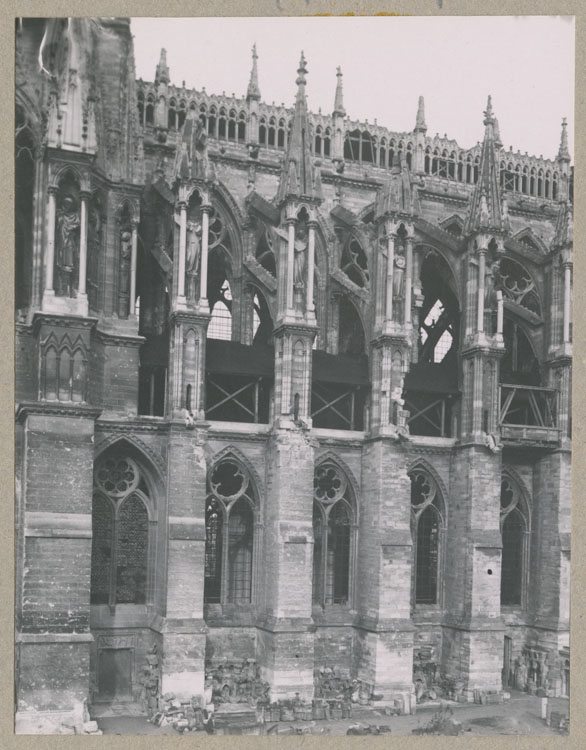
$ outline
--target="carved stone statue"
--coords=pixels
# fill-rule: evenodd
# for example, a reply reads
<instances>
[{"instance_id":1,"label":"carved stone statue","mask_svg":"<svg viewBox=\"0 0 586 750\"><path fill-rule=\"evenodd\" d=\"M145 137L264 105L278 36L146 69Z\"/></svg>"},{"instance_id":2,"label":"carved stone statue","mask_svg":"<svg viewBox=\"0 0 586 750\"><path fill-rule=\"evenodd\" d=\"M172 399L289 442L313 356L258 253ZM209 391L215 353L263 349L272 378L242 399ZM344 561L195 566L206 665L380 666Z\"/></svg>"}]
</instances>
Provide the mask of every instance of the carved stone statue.
<instances>
[{"instance_id":1,"label":"carved stone statue","mask_svg":"<svg viewBox=\"0 0 586 750\"><path fill-rule=\"evenodd\" d=\"M187 221L187 228L186 265L185 263L186 273L186 297L191 300L196 300L196 285L199 272L201 253L201 244L200 240L202 229L201 223L194 221Z\"/></svg>"},{"instance_id":2,"label":"carved stone statue","mask_svg":"<svg viewBox=\"0 0 586 750\"><path fill-rule=\"evenodd\" d=\"M118 314L120 318L127 318L129 314L130 304L130 287L131 243L132 233L127 229L123 229L120 236L121 245L120 246L120 256L119 271Z\"/></svg>"},{"instance_id":3,"label":"carved stone statue","mask_svg":"<svg viewBox=\"0 0 586 750\"><path fill-rule=\"evenodd\" d=\"M393 279L393 299L402 299L404 295L404 278L406 263L403 244L401 244L397 247L394 258Z\"/></svg>"},{"instance_id":4,"label":"carved stone statue","mask_svg":"<svg viewBox=\"0 0 586 750\"><path fill-rule=\"evenodd\" d=\"M297 226L294 248L294 272L293 277L294 285L301 288L305 287L305 278L306 252L308 243L307 234L307 228L305 223L301 223Z\"/></svg>"},{"instance_id":5,"label":"carved stone statue","mask_svg":"<svg viewBox=\"0 0 586 750\"><path fill-rule=\"evenodd\" d=\"M79 260L79 230L80 226L79 207L73 196L65 195L57 212L57 262L60 279L60 294L67 296L75 296L75 290L77 286L76 272Z\"/></svg>"}]
</instances>

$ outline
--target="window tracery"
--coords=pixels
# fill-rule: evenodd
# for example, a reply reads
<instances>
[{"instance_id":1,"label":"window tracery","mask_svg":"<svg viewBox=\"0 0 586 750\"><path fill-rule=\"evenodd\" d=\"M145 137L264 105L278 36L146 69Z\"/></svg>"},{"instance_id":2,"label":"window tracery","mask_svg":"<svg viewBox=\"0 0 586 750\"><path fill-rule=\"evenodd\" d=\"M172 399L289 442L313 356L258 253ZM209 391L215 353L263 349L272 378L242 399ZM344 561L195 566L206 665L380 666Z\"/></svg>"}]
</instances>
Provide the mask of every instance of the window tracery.
<instances>
[{"instance_id":1,"label":"window tracery","mask_svg":"<svg viewBox=\"0 0 586 750\"><path fill-rule=\"evenodd\" d=\"M323 606L333 604L349 604L351 597L351 572L353 560L353 541L355 529L353 494L346 476L334 462L328 460L317 466L314 475L314 502L313 519L314 539L313 562L313 602Z\"/></svg>"},{"instance_id":2,"label":"window tracery","mask_svg":"<svg viewBox=\"0 0 586 750\"><path fill-rule=\"evenodd\" d=\"M360 287L368 289L370 282L368 266L366 256L359 242L352 234L348 233L342 240L341 265L341 270L345 273L348 278Z\"/></svg>"},{"instance_id":3,"label":"window tracery","mask_svg":"<svg viewBox=\"0 0 586 750\"><path fill-rule=\"evenodd\" d=\"M529 519L521 499L519 488L508 477L503 477L501 485L500 506L500 523L502 538L501 585L501 606L522 606L525 598L525 582L527 570L527 557L528 553L527 534L529 527Z\"/></svg>"},{"instance_id":4,"label":"window tracery","mask_svg":"<svg viewBox=\"0 0 586 750\"><path fill-rule=\"evenodd\" d=\"M229 457L220 461L211 471L208 478L208 494L206 504L206 536L204 602L208 604L233 603L249 603L252 598L254 532L256 508L256 495L251 477L243 465Z\"/></svg>"},{"instance_id":5,"label":"window tracery","mask_svg":"<svg viewBox=\"0 0 586 750\"><path fill-rule=\"evenodd\" d=\"M500 262L499 277L502 290L506 298L532 312L537 315L541 315L541 310L535 284L522 266L509 258L503 258ZM536 247L528 238L524 241L531 247Z\"/></svg>"},{"instance_id":6,"label":"window tracery","mask_svg":"<svg viewBox=\"0 0 586 750\"><path fill-rule=\"evenodd\" d=\"M128 456L111 455L98 461L94 473L94 493L92 511L92 552L90 600L92 604L107 604L112 607L118 604L146 604L150 594L147 589L149 540L148 489L136 462Z\"/></svg>"},{"instance_id":7,"label":"window tracery","mask_svg":"<svg viewBox=\"0 0 586 750\"><path fill-rule=\"evenodd\" d=\"M421 469L417 469L411 473L411 526L412 530L414 563L413 582L413 600L415 604L440 604L440 582L442 546L442 533L445 527L445 522L442 498L436 483L429 473Z\"/></svg>"}]
</instances>

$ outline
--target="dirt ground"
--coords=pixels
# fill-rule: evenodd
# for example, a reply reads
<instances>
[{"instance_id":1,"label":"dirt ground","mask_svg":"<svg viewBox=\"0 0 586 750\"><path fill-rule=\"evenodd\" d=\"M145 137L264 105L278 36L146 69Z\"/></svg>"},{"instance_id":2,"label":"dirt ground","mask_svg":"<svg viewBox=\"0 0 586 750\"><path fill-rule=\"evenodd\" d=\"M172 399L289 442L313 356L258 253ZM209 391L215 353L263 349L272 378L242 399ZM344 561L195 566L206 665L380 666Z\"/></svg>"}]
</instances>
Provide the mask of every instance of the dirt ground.
<instances>
[{"instance_id":1,"label":"dirt ground","mask_svg":"<svg viewBox=\"0 0 586 750\"><path fill-rule=\"evenodd\" d=\"M459 704L452 707L454 719L462 724L464 735L532 735L539 736L550 735L559 736L562 732L548 727L541 718L541 699L521 693L513 694L512 699L507 703L500 705ZM418 706L417 714L412 716L387 716L373 708L356 708L351 719L315 721L311 722L279 722L278 727L279 733L283 733L291 727L308 730L313 734L328 734L332 736L343 736L351 725L355 723L390 726L392 735L405 736L411 735L414 729L426 726L438 707ZM100 728L104 734L124 735L178 735L172 726L157 727L149 723L144 716L113 716L96 719ZM203 737L204 732L196 733Z\"/></svg>"}]
</instances>

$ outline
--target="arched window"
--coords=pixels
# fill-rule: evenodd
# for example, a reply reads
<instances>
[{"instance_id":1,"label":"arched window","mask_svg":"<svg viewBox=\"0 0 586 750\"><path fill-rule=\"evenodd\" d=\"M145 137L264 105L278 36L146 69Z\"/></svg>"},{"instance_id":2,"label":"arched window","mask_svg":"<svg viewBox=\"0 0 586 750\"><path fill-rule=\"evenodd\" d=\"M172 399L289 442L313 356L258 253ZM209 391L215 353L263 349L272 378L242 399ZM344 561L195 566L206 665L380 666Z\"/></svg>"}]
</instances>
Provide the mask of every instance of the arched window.
<instances>
[{"instance_id":1,"label":"arched window","mask_svg":"<svg viewBox=\"0 0 586 750\"><path fill-rule=\"evenodd\" d=\"M379 166L385 168L387 167L386 157L387 143L385 138L383 137L380 142L379 151Z\"/></svg>"},{"instance_id":2,"label":"arched window","mask_svg":"<svg viewBox=\"0 0 586 750\"><path fill-rule=\"evenodd\" d=\"M222 139L226 139L227 122L225 109L223 107L219 109L218 122L218 138Z\"/></svg>"},{"instance_id":3,"label":"arched window","mask_svg":"<svg viewBox=\"0 0 586 750\"><path fill-rule=\"evenodd\" d=\"M330 157L331 139L331 130L328 126L325 131L323 141L323 157Z\"/></svg>"},{"instance_id":4,"label":"arched window","mask_svg":"<svg viewBox=\"0 0 586 750\"><path fill-rule=\"evenodd\" d=\"M411 509L413 549L414 553L412 599L415 604L440 604L440 588L442 541L445 524L445 513L443 501L436 483L428 473L421 469L417 469L411 473Z\"/></svg>"},{"instance_id":5,"label":"arched window","mask_svg":"<svg viewBox=\"0 0 586 750\"><path fill-rule=\"evenodd\" d=\"M316 467L314 475L314 502L313 521L314 539L313 562L313 603L323 605L338 604L345 605L351 602L353 555L353 544L355 532L355 500L347 478L337 465L331 461L325 461Z\"/></svg>"},{"instance_id":6,"label":"arched window","mask_svg":"<svg viewBox=\"0 0 586 750\"><path fill-rule=\"evenodd\" d=\"M176 99L171 99L169 103L168 118L168 129L175 129L177 122L176 103Z\"/></svg>"},{"instance_id":7,"label":"arched window","mask_svg":"<svg viewBox=\"0 0 586 750\"><path fill-rule=\"evenodd\" d=\"M92 510L92 546L90 603L95 604L146 604L151 595L147 588L149 538L148 489L136 463L129 457L110 456L99 460L94 472L94 492Z\"/></svg>"},{"instance_id":8,"label":"arched window","mask_svg":"<svg viewBox=\"0 0 586 750\"><path fill-rule=\"evenodd\" d=\"M184 100L180 101L178 116L178 120L177 124L179 129L183 126L186 118L186 104Z\"/></svg>"},{"instance_id":9,"label":"arched window","mask_svg":"<svg viewBox=\"0 0 586 750\"><path fill-rule=\"evenodd\" d=\"M277 146L280 148L286 148L286 129L285 120L281 118L278 123L277 142Z\"/></svg>"},{"instance_id":10,"label":"arched window","mask_svg":"<svg viewBox=\"0 0 586 750\"><path fill-rule=\"evenodd\" d=\"M239 142L245 142L246 138L246 115L244 112L240 112L237 125L237 130L238 132L237 137Z\"/></svg>"},{"instance_id":11,"label":"arched window","mask_svg":"<svg viewBox=\"0 0 586 750\"><path fill-rule=\"evenodd\" d=\"M154 121L154 96L150 93L147 97L146 103L145 116L145 120L147 125L153 125Z\"/></svg>"},{"instance_id":12,"label":"arched window","mask_svg":"<svg viewBox=\"0 0 586 750\"><path fill-rule=\"evenodd\" d=\"M413 152L411 143L410 142L407 146L406 156L405 158L408 169L410 169L411 171L412 166Z\"/></svg>"},{"instance_id":13,"label":"arched window","mask_svg":"<svg viewBox=\"0 0 586 750\"><path fill-rule=\"evenodd\" d=\"M220 297L215 303L211 311L211 318L208 328L207 337L212 339L231 340L232 330L232 320L231 309L232 297L229 282L226 280L220 289Z\"/></svg>"},{"instance_id":14,"label":"arched window","mask_svg":"<svg viewBox=\"0 0 586 750\"><path fill-rule=\"evenodd\" d=\"M501 501L500 522L502 538L501 583L501 606L523 606L525 597L528 547L527 541L530 528L528 510L525 506L518 487L507 477L503 477L501 485Z\"/></svg>"},{"instance_id":15,"label":"arched window","mask_svg":"<svg viewBox=\"0 0 586 750\"><path fill-rule=\"evenodd\" d=\"M227 457L219 462L209 474L207 486L204 603L208 604L233 603L248 603L252 601L254 533L256 506L256 494L249 474L242 464L232 457Z\"/></svg>"},{"instance_id":16,"label":"arched window","mask_svg":"<svg viewBox=\"0 0 586 750\"><path fill-rule=\"evenodd\" d=\"M268 134L268 146L273 147L275 146L276 136L276 122L275 117L271 117L269 121Z\"/></svg>"},{"instance_id":17,"label":"arched window","mask_svg":"<svg viewBox=\"0 0 586 750\"><path fill-rule=\"evenodd\" d=\"M200 111L199 118L202 123L203 127L207 130L207 108L205 104L201 104L199 109Z\"/></svg>"},{"instance_id":18,"label":"arched window","mask_svg":"<svg viewBox=\"0 0 586 750\"><path fill-rule=\"evenodd\" d=\"M141 127L144 127L144 116L145 112L144 101L144 94L141 90L137 94L137 107L139 123Z\"/></svg>"},{"instance_id":19,"label":"arched window","mask_svg":"<svg viewBox=\"0 0 586 750\"><path fill-rule=\"evenodd\" d=\"M259 144L265 146L267 145L267 133L266 118L261 116L259 127Z\"/></svg>"},{"instance_id":20,"label":"arched window","mask_svg":"<svg viewBox=\"0 0 586 750\"><path fill-rule=\"evenodd\" d=\"M543 170L539 169L538 173L537 182L537 196L539 197L543 197Z\"/></svg>"},{"instance_id":21,"label":"arched window","mask_svg":"<svg viewBox=\"0 0 586 750\"><path fill-rule=\"evenodd\" d=\"M229 112L228 127L228 140L236 141L237 137L236 115L236 111L232 108Z\"/></svg>"},{"instance_id":22,"label":"arched window","mask_svg":"<svg viewBox=\"0 0 586 750\"><path fill-rule=\"evenodd\" d=\"M320 125L317 125L315 133L314 152L316 156L321 156L322 148L322 129Z\"/></svg>"},{"instance_id":23,"label":"arched window","mask_svg":"<svg viewBox=\"0 0 586 750\"><path fill-rule=\"evenodd\" d=\"M212 104L209 111L208 122L208 134L213 137L216 137L217 133L216 132L216 124L217 120L216 116L217 110Z\"/></svg>"}]
</instances>

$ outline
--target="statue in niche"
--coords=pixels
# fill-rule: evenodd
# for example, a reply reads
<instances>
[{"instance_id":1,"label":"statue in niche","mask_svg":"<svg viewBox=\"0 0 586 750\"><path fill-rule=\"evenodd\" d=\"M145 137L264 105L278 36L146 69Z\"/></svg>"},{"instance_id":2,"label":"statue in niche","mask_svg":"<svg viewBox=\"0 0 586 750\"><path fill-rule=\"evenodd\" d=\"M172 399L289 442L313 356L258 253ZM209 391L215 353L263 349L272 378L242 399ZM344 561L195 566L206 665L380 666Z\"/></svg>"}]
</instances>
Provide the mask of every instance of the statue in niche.
<instances>
[{"instance_id":1,"label":"statue in niche","mask_svg":"<svg viewBox=\"0 0 586 750\"><path fill-rule=\"evenodd\" d=\"M186 245L185 268L185 294L188 299L194 301L197 297L197 280L199 273L201 254L201 243L202 227L200 211L189 210L186 225ZM180 227L180 214L176 213L174 217L175 223Z\"/></svg>"},{"instance_id":2,"label":"statue in niche","mask_svg":"<svg viewBox=\"0 0 586 750\"><path fill-rule=\"evenodd\" d=\"M131 245L132 235L128 228L123 228L120 234L120 250L119 273L118 310L118 317L124 319L128 317L130 309L130 293L131 253L132 249Z\"/></svg>"},{"instance_id":3,"label":"statue in niche","mask_svg":"<svg viewBox=\"0 0 586 750\"><path fill-rule=\"evenodd\" d=\"M79 236L80 224L79 207L75 198L70 194L65 194L57 211L57 264L59 272L59 287L58 294L71 297L76 296L77 282L76 273L79 262Z\"/></svg>"},{"instance_id":4,"label":"statue in niche","mask_svg":"<svg viewBox=\"0 0 586 750\"><path fill-rule=\"evenodd\" d=\"M293 276L294 286L298 288L304 288L305 282L306 253L308 242L308 235L307 224L301 221L296 228L294 250L294 269Z\"/></svg>"},{"instance_id":5,"label":"statue in niche","mask_svg":"<svg viewBox=\"0 0 586 750\"><path fill-rule=\"evenodd\" d=\"M186 273L186 295L188 299L195 300L197 296L196 285L199 272L201 253L201 243L200 239L202 230L202 224L198 221L187 221L187 228L186 265L185 263Z\"/></svg>"},{"instance_id":6,"label":"statue in niche","mask_svg":"<svg viewBox=\"0 0 586 750\"><path fill-rule=\"evenodd\" d=\"M396 249L394 257L393 280L393 299L402 299L404 295L404 277L406 264L405 251L403 243L400 243Z\"/></svg>"}]
</instances>

